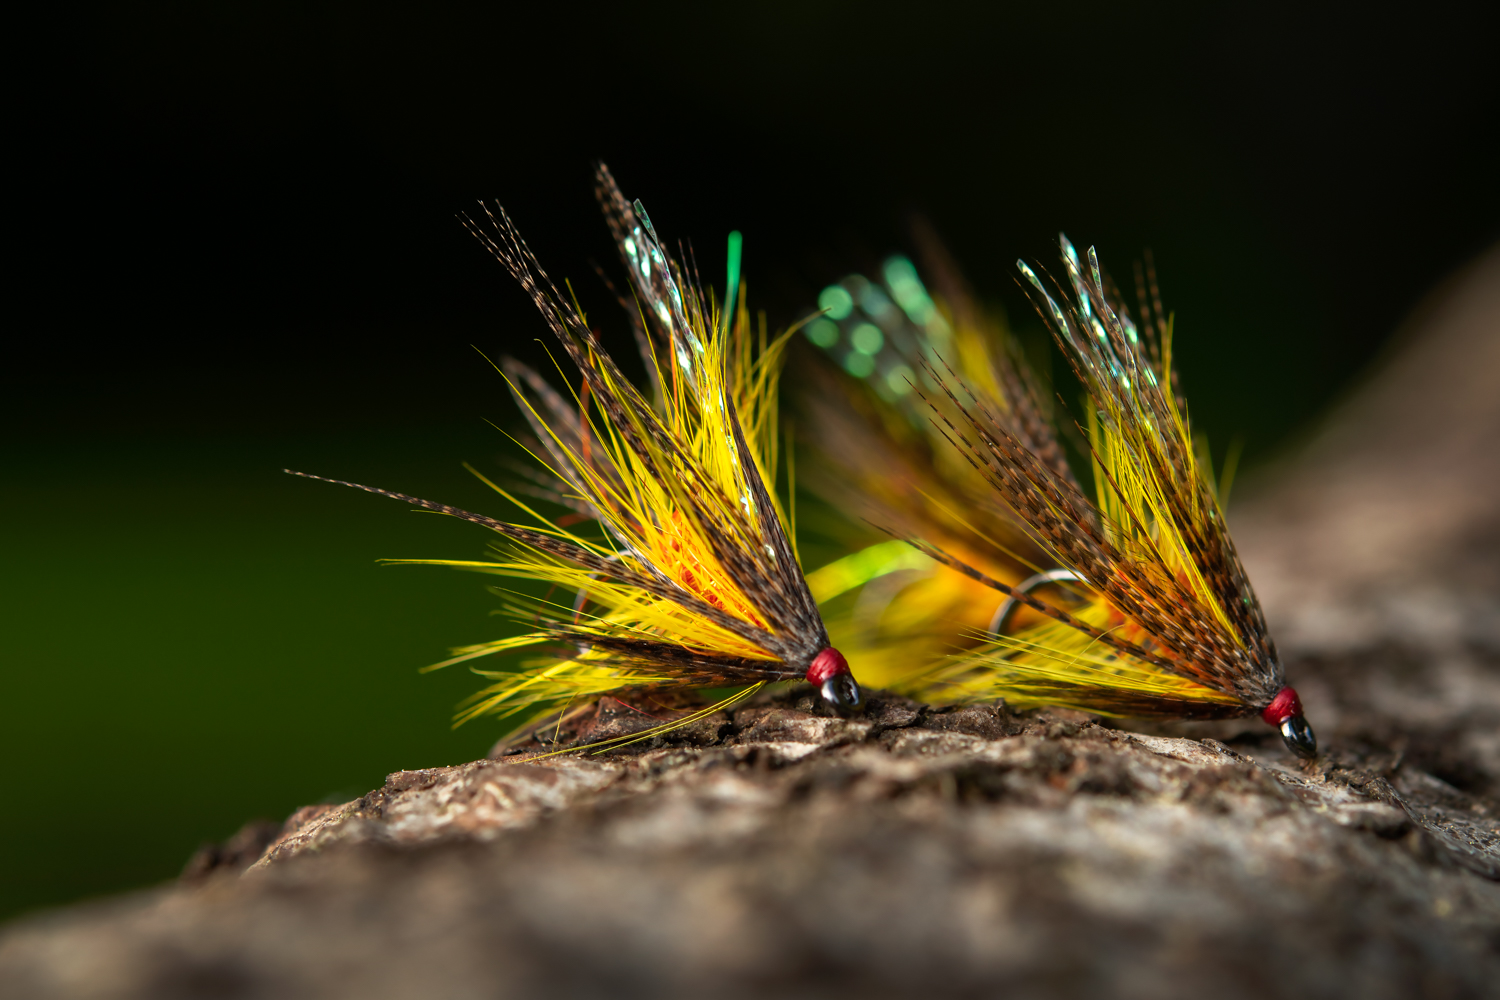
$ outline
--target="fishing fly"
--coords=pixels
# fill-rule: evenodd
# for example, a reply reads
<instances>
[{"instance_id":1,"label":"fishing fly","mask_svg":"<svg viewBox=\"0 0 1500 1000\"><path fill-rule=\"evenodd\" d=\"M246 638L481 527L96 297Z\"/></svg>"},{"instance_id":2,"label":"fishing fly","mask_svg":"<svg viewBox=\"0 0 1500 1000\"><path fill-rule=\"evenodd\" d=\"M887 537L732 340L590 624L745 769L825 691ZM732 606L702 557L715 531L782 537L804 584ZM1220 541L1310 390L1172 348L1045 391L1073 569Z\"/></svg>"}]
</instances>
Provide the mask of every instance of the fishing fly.
<instances>
[{"instance_id":1,"label":"fishing fly","mask_svg":"<svg viewBox=\"0 0 1500 1000\"><path fill-rule=\"evenodd\" d=\"M581 388L568 399L523 365L508 359L499 367L539 442L534 455L555 499L584 520L550 519L490 480L485 483L534 520L529 527L376 487L342 483L484 526L501 536L488 560L395 560L449 566L551 584L577 597L569 603L511 597L509 612L534 626L522 634L460 649L433 669L522 649L543 653L511 670L480 670L492 683L462 705L457 722L485 715L549 717L571 704L633 689L738 688L732 695L691 715L615 742L647 738L726 708L772 682L805 678L837 712L856 711L864 699L843 655L834 647L802 574L788 517L774 491L778 455L777 392L787 333L770 338L763 320L753 334L740 275L741 234L730 234L727 291L722 305L662 244L640 201L627 202L602 163L596 170L596 192L630 280L629 316L653 386L650 400L621 373L574 299L559 292L500 206L464 223L525 290L581 376Z\"/></svg>"},{"instance_id":2,"label":"fishing fly","mask_svg":"<svg viewBox=\"0 0 1500 1000\"><path fill-rule=\"evenodd\" d=\"M1039 312L1084 390L1088 411L1082 435L1095 486L1090 501L1044 417L1018 351L941 351L929 336L911 388L929 407L930 424L970 471L936 476L971 499L974 476L987 486L987 503L970 504L969 543L955 545L933 511L952 502L929 490L920 504L907 504L887 528L937 564L1002 598L976 602L973 589L966 592L968 621L959 651L899 679L902 688L933 701L1002 697L1015 705L1059 705L1106 715L1220 719L1260 713L1299 757L1316 755L1316 739L1285 673L1225 523L1221 500L1228 483L1214 483L1205 451L1194 441L1172 360L1172 320L1162 307L1154 272L1137 273L1141 323L1134 321L1090 249L1085 263L1064 236L1059 244L1066 283L1047 285L1032 266L1017 262ZM986 531L976 510L1000 514L1027 542ZM925 468L941 471L941 462L927 458Z\"/></svg>"}]
</instances>

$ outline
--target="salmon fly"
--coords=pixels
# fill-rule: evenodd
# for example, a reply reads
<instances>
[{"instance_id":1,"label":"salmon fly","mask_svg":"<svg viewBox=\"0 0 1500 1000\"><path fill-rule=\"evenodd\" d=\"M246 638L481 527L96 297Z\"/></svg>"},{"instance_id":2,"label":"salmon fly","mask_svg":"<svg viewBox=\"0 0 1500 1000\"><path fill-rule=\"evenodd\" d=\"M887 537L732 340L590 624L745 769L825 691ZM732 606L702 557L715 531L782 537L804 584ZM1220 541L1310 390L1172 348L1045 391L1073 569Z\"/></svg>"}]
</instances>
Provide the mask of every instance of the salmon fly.
<instances>
[{"instance_id":1,"label":"salmon fly","mask_svg":"<svg viewBox=\"0 0 1500 1000\"><path fill-rule=\"evenodd\" d=\"M1090 500L1043 412L1019 351L992 343L986 355L920 337L920 376L911 378L912 394L927 406L930 426L969 471L945 471L937 457L919 463L968 499L969 541L957 545L934 512L939 494L924 492L924 503L906 505L889 529L935 563L999 598L954 600L958 650L898 679L900 686L931 701L1003 697L1013 705L1060 705L1104 715L1215 718L1261 714L1299 757L1316 754L1316 738L1285 675L1259 605L1230 538L1222 511L1230 470L1216 484L1204 449L1193 437L1172 360L1172 320L1162 307L1153 272L1137 270L1141 321L1135 322L1090 249L1083 260L1064 236L1059 242L1066 284L1050 284L1025 262L1017 262L1042 319L1086 392L1087 422L1080 430L1095 486ZM1007 523L1012 535L984 530L996 518ZM975 481L983 481L987 495L975 502Z\"/></svg>"},{"instance_id":2,"label":"salmon fly","mask_svg":"<svg viewBox=\"0 0 1500 1000\"><path fill-rule=\"evenodd\" d=\"M438 668L522 649L543 653L512 670L474 670L493 682L462 705L457 722L485 715L548 717L574 703L634 689L740 688L723 701L630 739L644 738L719 711L770 682L805 678L837 712L857 711L864 697L843 656L833 645L800 569L789 517L774 492L778 454L777 392L784 347L792 331L770 338L763 319L754 334L740 277L741 234L730 234L727 292L721 305L679 258L668 255L640 201L626 202L605 166L596 170L596 192L630 280L629 316L652 383L650 399L622 375L574 298L558 291L501 207L464 222L525 290L581 376L581 389L566 398L524 365L506 359L501 371L538 441L533 450L553 498L575 514L550 520L507 490L484 481L535 521L529 527L375 487L347 484L484 526L502 537L487 561L408 560L551 584L576 597L571 602L529 601L512 594L509 612L534 626L522 634L459 649Z\"/></svg>"}]
</instances>

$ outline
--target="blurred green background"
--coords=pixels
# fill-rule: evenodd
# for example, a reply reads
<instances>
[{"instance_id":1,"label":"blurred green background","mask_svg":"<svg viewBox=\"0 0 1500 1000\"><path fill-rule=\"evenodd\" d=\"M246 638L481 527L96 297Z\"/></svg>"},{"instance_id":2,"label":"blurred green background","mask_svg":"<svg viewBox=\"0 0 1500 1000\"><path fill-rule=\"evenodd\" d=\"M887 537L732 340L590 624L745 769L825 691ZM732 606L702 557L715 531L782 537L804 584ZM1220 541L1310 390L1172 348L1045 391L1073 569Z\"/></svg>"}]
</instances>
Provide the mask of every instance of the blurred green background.
<instances>
[{"instance_id":1,"label":"blurred green background","mask_svg":"<svg viewBox=\"0 0 1500 1000\"><path fill-rule=\"evenodd\" d=\"M459 463L499 471L510 446L493 426L517 419L500 381L472 348L544 362L532 307L452 218L479 198L503 198L554 277L570 277L607 338L628 349L590 263L616 260L589 194L590 159L603 157L669 240L693 240L705 275L721 274L724 233L743 230L750 293L778 324L799 316L827 282L907 246L906 219L919 211L944 235L981 294L1024 329L1035 323L1010 274L1017 255L1050 262L1059 228L1121 273L1149 245L1178 318L1180 360L1196 422L1217 446L1243 434L1250 464L1275 454L1353 382L1424 293L1497 236L1496 63L1472 11L1439 5L1389 17L1366 10L1265 5L985 5L803 2L734 8L573 4L551 16L502 6L125 4L36 32L36 65L16 110L24 175L12 209L14 316L0 372L2 743L11 778L0 825L0 916L171 878L198 844L309 802L360 795L393 769L458 763L480 756L501 731L495 723L448 729L450 710L476 683L464 672L416 673L451 646L496 636L482 579L436 568L378 568L377 556L475 557L487 542L480 528L406 510L389 500L281 475L286 465L504 514Z\"/></svg>"},{"instance_id":2,"label":"blurred green background","mask_svg":"<svg viewBox=\"0 0 1500 1000\"><path fill-rule=\"evenodd\" d=\"M372 555L477 554L482 541L452 535L455 525L365 503L349 490L319 491L277 472L283 460L316 468L371 467L379 479L425 484L452 496L452 470L419 457L464 444L464 433L429 432L220 438L211 446L167 438L137 438L104 444L76 440L11 456L3 483L7 685L0 747L13 764L4 834L6 907L14 909L162 879L176 871L201 840L224 837L249 817L282 817L300 803L362 795L389 771L481 757L496 733L481 726L450 734L445 723L453 703L473 688L472 677L457 672L418 678L413 668L435 659L448 641L486 638L489 601L471 576L422 570L377 568Z\"/></svg>"}]
</instances>

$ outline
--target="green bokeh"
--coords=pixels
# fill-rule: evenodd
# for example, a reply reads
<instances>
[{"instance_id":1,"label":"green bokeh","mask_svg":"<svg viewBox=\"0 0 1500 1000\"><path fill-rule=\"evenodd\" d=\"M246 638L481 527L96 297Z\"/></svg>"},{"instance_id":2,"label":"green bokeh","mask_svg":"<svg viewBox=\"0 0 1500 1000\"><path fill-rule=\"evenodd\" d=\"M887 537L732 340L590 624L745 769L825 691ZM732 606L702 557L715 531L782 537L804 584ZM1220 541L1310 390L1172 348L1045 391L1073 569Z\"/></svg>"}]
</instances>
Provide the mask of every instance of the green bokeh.
<instances>
[{"instance_id":1,"label":"green bokeh","mask_svg":"<svg viewBox=\"0 0 1500 1000\"><path fill-rule=\"evenodd\" d=\"M493 721L449 729L450 711L480 680L460 668L420 676L417 669L442 657L447 646L501 635L508 625L487 615L498 605L481 576L437 568L377 566L381 556L475 557L489 541L482 528L411 510L391 500L281 474L282 465L355 478L488 510L504 506L459 467L463 459L490 466L507 444L500 433L482 426L290 439L56 441L23 454L9 449L3 493L3 701L0 746L9 765L8 813L1 827L0 915L171 878L201 841L223 839L251 817L281 819L300 804L362 795L393 770L460 763L483 755L501 730Z\"/></svg>"}]
</instances>

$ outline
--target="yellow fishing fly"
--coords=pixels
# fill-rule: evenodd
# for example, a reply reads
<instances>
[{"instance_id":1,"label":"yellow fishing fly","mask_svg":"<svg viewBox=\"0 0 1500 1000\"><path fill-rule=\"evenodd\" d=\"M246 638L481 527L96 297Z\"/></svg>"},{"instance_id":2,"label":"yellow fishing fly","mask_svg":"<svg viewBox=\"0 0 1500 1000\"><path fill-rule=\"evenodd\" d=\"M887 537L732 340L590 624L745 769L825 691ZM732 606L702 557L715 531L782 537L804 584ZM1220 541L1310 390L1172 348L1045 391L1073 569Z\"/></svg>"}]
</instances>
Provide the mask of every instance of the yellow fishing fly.
<instances>
[{"instance_id":1,"label":"yellow fishing fly","mask_svg":"<svg viewBox=\"0 0 1500 1000\"><path fill-rule=\"evenodd\" d=\"M988 487L987 502L1027 536L1034 548L996 574L949 541L922 510L889 528L934 561L1005 598L979 601L969 610L969 622L993 608L987 626L978 629L947 619L961 636L952 655L899 678L902 687L929 700L947 701L1002 697L1014 705L1062 705L1102 714L1210 718L1261 714L1300 756L1315 754L1316 740L1285 677L1256 598L1225 526L1219 487L1194 440L1172 366L1172 324L1160 304L1154 274L1138 280L1143 323L1138 327L1103 276L1092 248L1086 267L1065 237L1060 243L1069 294L1051 294L1033 268L1018 261L1042 315L1088 396L1087 442L1096 490L1093 502L1082 492L1051 432L1039 435L1032 423L1037 410L1008 380L987 380L960 348L923 362L924 382L913 385L932 409L932 425ZM1017 562L1034 571L1018 581Z\"/></svg>"},{"instance_id":2,"label":"yellow fishing fly","mask_svg":"<svg viewBox=\"0 0 1500 1000\"><path fill-rule=\"evenodd\" d=\"M840 712L857 709L863 698L843 657L832 645L798 562L788 518L773 491L778 461L777 392L787 333L770 338L763 320L753 332L740 277L740 233L730 234L727 295L723 307L665 252L642 205L624 201L607 169L599 165L596 188L635 293L630 313L655 392L650 400L626 379L589 326L579 305L553 284L501 208L465 223L526 290L582 377L581 388L566 399L525 366L507 359L501 369L538 440L534 455L552 480L554 498L601 529L595 538L549 519L498 485L484 481L533 520L531 528L377 488L347 484L483 525L503 536L489 560L406 560L545 582L577 595L571 606L514 598L506 610L534 627L522 634L460 649L432 669L531 648L544 654L510 669L474 670L492 682L461 706L458 722L486 715L542 717L580 701L627 689L738 688L729 698L686 718L673 719L662 731L725 707L768 682L805 678Z\"/></svg>"}]
</instances>

